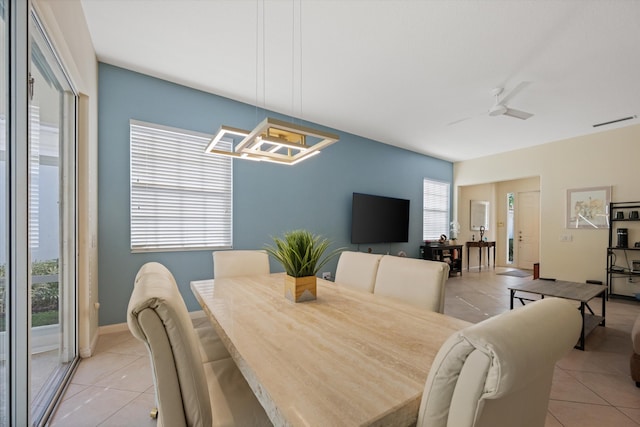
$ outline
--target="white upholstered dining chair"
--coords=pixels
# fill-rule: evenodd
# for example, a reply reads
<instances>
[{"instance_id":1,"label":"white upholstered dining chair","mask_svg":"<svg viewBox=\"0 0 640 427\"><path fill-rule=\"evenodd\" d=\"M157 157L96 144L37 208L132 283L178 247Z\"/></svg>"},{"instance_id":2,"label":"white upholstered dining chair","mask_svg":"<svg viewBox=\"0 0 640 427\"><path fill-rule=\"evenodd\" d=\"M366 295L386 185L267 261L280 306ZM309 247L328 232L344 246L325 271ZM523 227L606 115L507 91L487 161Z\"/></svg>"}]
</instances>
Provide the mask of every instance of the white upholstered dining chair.
<instances>
[{"instance_id":1,"label":"white upholstered dining chair","mask_svg":"<svg viewBox=\"0 0 640 427\"><path fill-rule=\"evenodd\" d=\"M228 250L226 251L217 251L213 252L214 279L218 278L249 275L266 274L270 274L270 269L268 255L265 250ZM206 323L196 327L196 332L200 341L203 361L209 361L216 360L230 356L218 334L210 323Z\"/></svg>"},{"instance_id":2,"label":"white upholstered dining chair","mask_svg":"<svg viewBox=\"0 0 640 427\"><path fill-rule=\"evenodd\" d=\"M341 285L369 292L373 292L377 272L379 263L383 255L349 251L343 251L340 255L335 276L335 283Z\"/></svg>"},{"instance_id":3,"label":"white upholstered dining chair","mask_svg":"<svg viewBox=\"0 0 640 427\"><path fill-rule=\"evenodd\" d=\"M213 252L213 256L214 278L264 274L270 274L270 269L268 255L266 251L262 250L228 250L226 251L217 251Z\"/></svg>"},{"instance_id":4,"label":"white upholstered dining chair","mask_svg":"<svg viewBox=\"0 0 640 427\"><path fill-rule=\"evenodd\" d=\"M426 383L419 411L417 426L424 427L544 427L553 375L556 362L574 346L579 338L582 322L581 316L575 306L566 300L553 298L545 298L478 323L453 334L441 347L431 367Z\"/></svg>"},{"instance_id":5,"label":"white upholstered dining chair","mask_svg":"<svg viewBox=\"0 0 640 427\"><path fill-rule=\"evenodd\" d=\"M189 314L171 273L160 263L147 263L138 271L127 311L127 323L132 334L146 345L150 357L158 407L158 426L195 426L199 427L249 425L271 425L269 419L232 359L228 358L202 363L196 336Z\"/></svg>"},{"instance_id":6,"label":"white upholstered dining chair","mask_svg":"<svg viewBox=\"0 0 640 427\"><path fill-rule=\"evenodd\" d=\"M440 313L444 313L445 285L449 275L450 268L448 264L441 262L385 255L380 261L378 268L373 292L376 294L395 298L424 309Z\"/></svg>"}]
</instances>

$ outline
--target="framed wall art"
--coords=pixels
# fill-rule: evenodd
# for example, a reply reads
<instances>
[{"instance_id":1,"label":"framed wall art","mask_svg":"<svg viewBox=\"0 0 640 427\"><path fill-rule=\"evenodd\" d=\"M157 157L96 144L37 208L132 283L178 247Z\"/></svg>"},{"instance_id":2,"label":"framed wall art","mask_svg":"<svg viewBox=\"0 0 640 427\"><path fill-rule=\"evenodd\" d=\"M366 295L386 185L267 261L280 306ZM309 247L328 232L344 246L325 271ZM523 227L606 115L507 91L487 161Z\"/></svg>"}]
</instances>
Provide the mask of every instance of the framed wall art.
<instances>
[{"instance_id":1,"label":"framed wall art","mask_svg":"<svg viewBox=\"0 0 640 427\"><path fill-rule=\"evenodd\" d=\"M593 187L567 190L567 203L566 228L585 228L590 229L609 228L609 206L611 194L611 186L607 187Z\"/></svg>"}]
</instances>

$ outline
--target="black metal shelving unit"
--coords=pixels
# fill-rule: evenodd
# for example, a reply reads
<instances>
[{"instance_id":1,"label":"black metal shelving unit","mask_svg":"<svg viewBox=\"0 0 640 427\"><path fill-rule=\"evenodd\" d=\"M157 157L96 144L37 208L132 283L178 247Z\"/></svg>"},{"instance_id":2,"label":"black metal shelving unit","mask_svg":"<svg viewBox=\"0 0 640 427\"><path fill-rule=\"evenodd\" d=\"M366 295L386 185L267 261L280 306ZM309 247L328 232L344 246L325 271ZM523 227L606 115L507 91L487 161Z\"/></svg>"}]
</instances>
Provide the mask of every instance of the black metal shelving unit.
<instances>
[{"instance_id":1,"label":"black metal shelving unit","mask_svg":"<svg viewBox=\"0 0 640 427\"><path fill-rule=\"evenodd\" d=\"M632 212L640 212L640 202L611 202L609 206L610 223L609 232L609 238L607 250L607 287L609 296L632 299L636 299L635 294L640 292L640 247L636 247L634 242L640 240L640 219L637 214L632 216ZM619 245L618 230L625 227L628 231L626 245ZM627 291L623 293L616 291L616 284L622 288L622 282ZM637 240L633 241L632 236Z\"/></svg>"}]
</instances>

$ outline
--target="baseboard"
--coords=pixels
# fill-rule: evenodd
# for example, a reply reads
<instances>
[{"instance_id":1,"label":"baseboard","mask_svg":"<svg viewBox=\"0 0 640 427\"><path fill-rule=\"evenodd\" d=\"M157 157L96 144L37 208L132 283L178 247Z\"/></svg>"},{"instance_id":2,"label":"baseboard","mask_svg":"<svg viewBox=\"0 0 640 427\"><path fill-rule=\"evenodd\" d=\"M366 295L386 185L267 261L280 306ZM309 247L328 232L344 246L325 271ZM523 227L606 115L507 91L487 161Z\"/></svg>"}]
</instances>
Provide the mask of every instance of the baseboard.
<instances>
[{"instance_id":1,"label":"baseboard","mask_svg":"<svg viewBox=\"0 0 640 427\"><path fill-rule=\"evenodd\" d=\"M83 358L87 358L91 357L94 353L96 348L100 332L99 329L97 333L96 333L91 341L89 348L80 348L79 353L80 357Z\"/></svg>"},{"instance_id":2,"label":"baseboard","mask_svg":"<svg viewBox=\"0 0 640 427\"><path fill-rule=\"evenodd\" d=\"M128 328L127 323L118 323L120 324L116 324L101 326L98 329L98 335L99 335L122 332L128 331Z\"/></svg>"}]
</instances>

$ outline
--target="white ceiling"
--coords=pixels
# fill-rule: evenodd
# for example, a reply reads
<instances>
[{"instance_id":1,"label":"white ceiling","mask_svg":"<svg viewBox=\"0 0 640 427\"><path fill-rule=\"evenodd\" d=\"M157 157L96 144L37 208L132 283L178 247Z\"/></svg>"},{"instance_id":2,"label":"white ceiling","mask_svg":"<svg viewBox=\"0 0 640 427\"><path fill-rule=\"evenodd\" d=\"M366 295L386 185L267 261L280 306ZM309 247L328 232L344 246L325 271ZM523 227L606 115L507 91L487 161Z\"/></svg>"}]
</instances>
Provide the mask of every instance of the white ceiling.
<instances>
[{"instance_id":1,"label":"white ceiling","mask_svg":"<svg viewBox=\"0 0 640 427\"><path fill-rule=\"evenodd\" d=\"M640 114L640 1L630 0L501 0L377 0L81 0L98 60L344 131L450 161L460 161L638 123L640 118L597 128L591 125ZM504 87L506 92L524 82L531 82L512 96L506 105L535 114L527 120L485 114L493 104L492 88Z\"/></svg>"}]
</instances>

